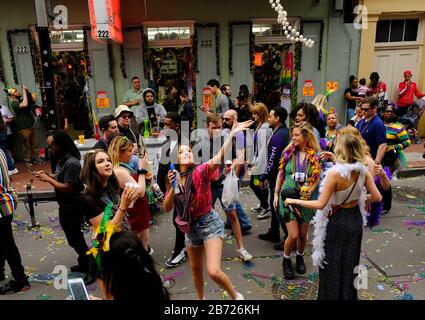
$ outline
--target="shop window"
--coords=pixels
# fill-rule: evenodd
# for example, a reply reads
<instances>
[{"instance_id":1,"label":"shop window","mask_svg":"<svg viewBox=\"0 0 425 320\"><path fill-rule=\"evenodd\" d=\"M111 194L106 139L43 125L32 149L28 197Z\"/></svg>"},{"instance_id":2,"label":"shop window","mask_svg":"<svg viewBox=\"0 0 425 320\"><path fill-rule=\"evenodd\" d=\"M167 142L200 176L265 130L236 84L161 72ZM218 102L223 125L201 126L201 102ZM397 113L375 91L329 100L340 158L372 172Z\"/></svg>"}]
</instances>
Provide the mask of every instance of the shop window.
<instances>
[{"instance_id":1,"label":"shop window","mask_svg":"<svg viewBox=\"0 0 425 320\"><path fill-rule=\"evenodd\" d=\"M291 42L287 39L281 24L276 23L276 19L253 19L252 31L255 36L255 40L256 44L269 44L274 43L278 44L289 43ZM291 26L295 26L296 29L299 30L299 19L291 19L287 20L290 22Z\"/></svg>"},{"instance_id":2,"label":"shop window","mask_svg":"<svg viewBox=\"0 0 425 320\"><path fill-rule=\"evenodd\" d=\"M377 43L400 42L413 41L417 41L418 30L419 24L419 19L397 19L393 20L382 20L378 21L377 25L376 40Z\"/></svg>"},{"instance_id":3,"label":"shop window","mask_svg":"<svg viewBox=\"0 0 425 320\"><path fill-rule=\"evenodd\" d=\"M52 49L53 51L66 50L82 50L84 38L84 34L83 30L64 30L56 31L51 30L50 34Z\"/></svg>"},{"instance_id":4,"label":"shop window","mask_svg":"<svg viewBox=\"0 0 425 320\"><path fill-rule=\"evenodd\" d=\"M144 24L146 32L150 47L181 47L190 46L190 38L193 33L193 22L183 22L179 21L177 22L151 22Z\"/></svg>"}]
</instances>

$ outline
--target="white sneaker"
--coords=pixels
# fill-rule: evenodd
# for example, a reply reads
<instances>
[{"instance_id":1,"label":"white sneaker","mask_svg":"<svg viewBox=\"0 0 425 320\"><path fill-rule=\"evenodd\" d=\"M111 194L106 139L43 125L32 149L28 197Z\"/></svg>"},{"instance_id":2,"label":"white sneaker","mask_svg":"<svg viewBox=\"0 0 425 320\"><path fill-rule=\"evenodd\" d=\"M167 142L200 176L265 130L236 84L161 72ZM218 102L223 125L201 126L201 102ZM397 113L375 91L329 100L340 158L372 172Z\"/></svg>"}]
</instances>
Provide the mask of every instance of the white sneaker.
<instances>
[{"instance_id":1,"label":"white sneaker","mask_svg":"<svg viewBox=\"0 0 425 320\"><path fill-rule=\"evenodd\" d=\"M251 207L251 211L254 212L258 212L262 210L261 205L259 204L255 207Z\"/></svg>"},{"instance_id":2,"label":"white sneaker","mask_svg":"<svg viewBox=\"0 0 425 320\"><path fill-rule=\"evenodd\" d=\"M16 168L13 170L8 171L9 176L16 174L19 172L17 168Z\"/></svg>"},{"instance_id":3,"label":"white sneaker","mask_svg":"<svg viewBox=\"0 0 425 320\"><path fill-rule=\"evenodd\" d=\"M271 213L270 209L261 209L261 213L257 216L257 219L263 219L271 217Z\"/></svg>"},{"instance_id":4,"label":"white sneaker","mask_svg":"<svg viewBox=\"0 0 425 320\"><path fill-rule=\"evenodd\" d=\"M154 251L150 246L149 248L149 252L148 252L150 256L152 256L154 252Z\"/></svg>"},{"instance_id":5,"label":"white sneaker","mask_svg":"<svg viewBox=\"0 0 425 320\"><path fill-rule=\"evenodd\" d=\"M243 247L238 250L241 258L244 260L242 261L248 261L253 259L253 256Z\"/></svg>"},{"instance_id":6,"label":"white sneaker","mask_svg":"<svg viewBox=\"0 0 425 320\"><path fill-rule=\"evenodd\" d=\"M243 295L241 293L237 292L236 299L234 300L245 300Z\"/></svg>"}]
</instances>

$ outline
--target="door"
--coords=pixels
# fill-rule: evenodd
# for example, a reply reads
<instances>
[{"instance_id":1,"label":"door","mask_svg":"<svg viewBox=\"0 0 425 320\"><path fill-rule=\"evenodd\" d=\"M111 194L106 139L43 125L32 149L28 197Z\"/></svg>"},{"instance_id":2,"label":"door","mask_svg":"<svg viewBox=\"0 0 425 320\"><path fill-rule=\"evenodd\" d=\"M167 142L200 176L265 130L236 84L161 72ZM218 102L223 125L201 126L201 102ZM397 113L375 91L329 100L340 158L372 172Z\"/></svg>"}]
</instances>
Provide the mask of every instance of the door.
<instances>
[{"instance_id":1,"label":"door","mask_svg":"<svg viewBox=\"0 0 425 320\"><path fill-rule=\"evenodd\" d=\"M233 40L232 43L232 66L233 74L231 75L231 79L232 97L236 97L238 94L240 85L246 84L251 92L253 81L250 68L251 61L250 52L250 24L232 25Z\"/></svg>"},{"instance_id":2,"label":"door","mask_svg":"<svg viewBox=\"0 0 425 320\"><path fill-rule=\"evenodd\" d=\"M418 74L418 63L419 51L418 47L413 49L403 49L381 50L375 51L374 70L379 73L381 80L387 84L387 92L389 101L398 101L398 84L404 80L403 74L405 70L411 70L414 76Z\"/></svg>"}]
</instances>

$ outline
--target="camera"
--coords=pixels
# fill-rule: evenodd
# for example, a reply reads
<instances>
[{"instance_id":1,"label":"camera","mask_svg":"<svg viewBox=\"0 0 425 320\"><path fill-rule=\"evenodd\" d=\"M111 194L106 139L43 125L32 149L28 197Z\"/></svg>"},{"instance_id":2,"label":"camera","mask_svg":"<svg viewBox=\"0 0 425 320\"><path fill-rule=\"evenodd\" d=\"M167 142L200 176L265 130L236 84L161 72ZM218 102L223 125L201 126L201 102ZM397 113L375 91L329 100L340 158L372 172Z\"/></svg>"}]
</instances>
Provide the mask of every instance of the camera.
<instances>
[{"instance_id":1,"label":"camera","mask_svg":"<svg viewBox=\"0 0 425 320\"><path fill-rule=\"evenodd\" d=\"M293 180L296 182L300 183L304 183L306 178L305 173L303 172L297 172L293 174Z\"/></svg>"}]
</instances>

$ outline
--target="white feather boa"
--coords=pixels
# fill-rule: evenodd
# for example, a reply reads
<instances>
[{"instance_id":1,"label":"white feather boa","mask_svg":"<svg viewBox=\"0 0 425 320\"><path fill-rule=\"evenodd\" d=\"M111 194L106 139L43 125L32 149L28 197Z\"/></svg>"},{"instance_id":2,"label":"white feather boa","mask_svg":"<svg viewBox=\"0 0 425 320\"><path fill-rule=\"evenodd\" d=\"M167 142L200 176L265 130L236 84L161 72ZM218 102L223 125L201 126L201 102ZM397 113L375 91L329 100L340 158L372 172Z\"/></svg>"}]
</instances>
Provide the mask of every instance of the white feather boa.
<instances>
[{"instance_id":1,"label":"white feather boa","mask_svg":"<svg viewBox=\"0 0 425 320\"><path fill-rule=\"evenodd\" d=\"M322 210L318 210L312 222L314 226L313 239L313 251L312 255L313 265L323 268L323 265L325 257L325 247L324 249L328 220L328 216L331 211L334 198L333 194L326 205ZM337 171L340 176L348 180L351 177L351 171L360 172L359 181L363 181L368 170L366 166L358 162L354 164L344 164L338 163L327 171L325 177L320 184L319 190L319 194L323 193L323 189L329 172L333 171ZM366 195L366 189L364 186L359 199L359 205L363 220L363 225L366 225L367 212L365 207Z\"/></svg>"}]
</instances>

